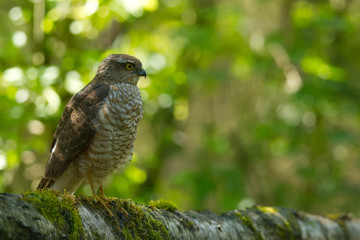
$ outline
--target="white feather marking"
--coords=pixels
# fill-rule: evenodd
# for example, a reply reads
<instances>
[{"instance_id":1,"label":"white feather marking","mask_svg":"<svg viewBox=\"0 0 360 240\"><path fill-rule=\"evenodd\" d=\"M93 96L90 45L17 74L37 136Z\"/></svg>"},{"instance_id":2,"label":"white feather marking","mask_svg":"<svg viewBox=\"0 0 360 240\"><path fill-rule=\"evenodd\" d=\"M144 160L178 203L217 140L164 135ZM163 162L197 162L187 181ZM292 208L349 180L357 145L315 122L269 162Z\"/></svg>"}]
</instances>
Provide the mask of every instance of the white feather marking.
<instances>
[{"instance_id":1,"label":"white feather marking","mask_svg":"<svg viewBox=\"0 0 360 240\"><path fill-rule=\"evenodd\" d=\"M57 139L55 143L55 144L51 150L51 154L53 154L57 146Z\"/></svg>"}]
</instances>

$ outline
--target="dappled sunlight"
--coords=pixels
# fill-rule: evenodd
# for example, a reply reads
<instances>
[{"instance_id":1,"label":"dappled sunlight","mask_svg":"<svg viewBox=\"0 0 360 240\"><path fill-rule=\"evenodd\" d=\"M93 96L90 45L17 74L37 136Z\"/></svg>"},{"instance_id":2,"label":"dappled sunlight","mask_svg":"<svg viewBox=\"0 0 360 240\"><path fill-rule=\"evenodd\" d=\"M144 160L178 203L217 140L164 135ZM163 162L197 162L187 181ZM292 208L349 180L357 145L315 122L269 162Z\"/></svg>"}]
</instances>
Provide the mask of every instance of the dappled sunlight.
<instances>
[{"instance_id":1,"label":"dappled sunlight","mask_svg":"<svg viewBox=\"0 0 360 240\"><path fill-rule=\"evenodd\" d=\"M12 38L13 44L17 47L22 47L26 44L27 40L27 38L26 34L22 31L18 31L14 33Z\"/></svg>"},{"instance_id":2,"label":"dappled sunlight","mask_svg":"<svg viewBox=\"0 0 360 240\"><path fill-rule=\"evenodd\" d=\"M36 120L31 120L28 124L28 129L30 133L36 135L40 135L44 133L45 128L44 124L40 121Z\"/></svg>"},{"instance_id":3,"label":"dappled sunlight","mask_svg":"<svg viewBox=\"0 0 360 240\"><path fill-rule=\"evenodd\" d=\"M40 82L44 88L45 87L51 85L56 81L60 73L59 68L56 66L48 66L50 67L46 67L40 76Z\"/></svg>"},{"instance_id":4,"label":"dappled sunlight","mask_svg":"<svg viewBox=\"0 0 360 240\"><path fill-rule=\"evenodd\" d=\"M79 73L77 71L73 70L66 73L64 89L65 88L69 93L74 94L81 90L85 85L85 84L82 80L81 82L81 77Z\"/></svg>"},{"instance_id":5,"label":"dappled sunlight","mask_svg":"<svg viewBox=\"0 0 360 240\"><path fill-rule=\"evenodd\" d=\"M97 12L99 5L99 1L97 0L87 0L84 5L80 6L75 5L72 9L71 7L71 16L75 19L80 19L88 17L92 15Z\"/></svg>"},{"instance_id":6,"label":"dappled sunlight","mask_svg":"<svg viewBox=\"0 0 360 240\"><path fill-rule=\"evenodd\" d=\"M189 112L189 108L187 100L183 99L184 100L177 100L175 103L174 111L174 115L175 119L182 121L186 120L188 118Z\"/></svg>"},{"instance_id":7,"label":"dappled sunlight","mask_svg":"<svg viewBox=\"0 0 360 240\"><path fill-rule=\"evenodd\" d=\"M172 97L169 94L163 93L159 95L158 100L159 105L163 108L167 108L171 106L173 102L173 101Z\"/></svg>"},{"instance_id":8,"label":"dappled sunlight","mask_svg":"<svg viewBox=\"0 0 360 240\"><path fill-rule=\"evenodd\" d=\"M330 80L341 81L345 80L346 75L345 73L341 68L329 65L322 59L317 56L305 56L303 60L302 59L302 64L303 70L307 73L315 75L322 79L326 80Z\"/></svg>"},{"instance_id":9,"label":"dappled sunlight","mask_svg":"<svg viewBox=\"0 0 360 240\"><path fill-rule=\"evenodd\" d=\"M2 150L0 150L0 170L6 169L7 165L7 161L5 152Z\"/></svg>"}]
</instances>

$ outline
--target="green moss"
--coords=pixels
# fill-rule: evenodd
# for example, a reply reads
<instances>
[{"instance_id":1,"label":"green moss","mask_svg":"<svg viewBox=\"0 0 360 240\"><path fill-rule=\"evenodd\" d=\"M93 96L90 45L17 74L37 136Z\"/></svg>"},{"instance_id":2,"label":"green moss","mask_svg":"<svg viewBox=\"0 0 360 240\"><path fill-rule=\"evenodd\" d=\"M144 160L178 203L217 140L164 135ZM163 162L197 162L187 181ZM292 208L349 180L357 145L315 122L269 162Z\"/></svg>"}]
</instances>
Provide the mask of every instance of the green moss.
<instances>
[{"instance_id":1,"label":"green moss","mask_svg":"<svg viewBox=\"0 0 360 240\"><path fill-rule=\"evenodd\" d=\"M343 231L343 232L347 234L349 230L348 229L347 225L346 225L345 221L348 221L353 219L353 217L351 213L343 214L338 214L334 213L336 214L327 214L326 217L331 220L337 222L340 227Z\"/></svg>"},{"instance_id":2,"label":"green moss","mask_svg":"<svg viewBox=\"0 0 360 240\"><path fill-rule=\"evenodd\" d=\"M124 200L115 199L116 205L124 210L128 213L127 219L119 224L117 222L117 229L125 239L140 239L138 240L147 239L151 240L162 239L170 239L170 235L168 231L163 222L154 218L153 210L151 208L141 204L136 203L130 199Z\"/></svg>"},{"instance_id":3,"label":"green moss","mask_svg":"<svg viewBox=\"0 0 360 240\"><path fill-rule=\"evenodd\" d=\"M22 194L24 200L30 203L46 218L50 221L62 232L69 233L70 239L83 239L84 232L78 212L76 208L76 204L84 204L93 207L102 211L105 211L102 205L97 203L91 198L83 196L76 197L65 194L62 194L56 191L50 190L39 190L35 192L27 192ZM170 239L170 234L164 223L156 218L152 208L141 204L138 204L131 200L121 200L114 198L112 200L115 208L110 207L110 210L118 217L110 218L109 223L120 236L125 239L154 240L161 239ZM122 221L118 221L118 218L127 218ZM128 216L126 216L123 212L127 212Z\"/></svg>"},{"instance_id":4,"label":"green moss","mask_svg":"<svg viewBox=\"0 0 360 240\"><path fill-rule=\"evenodd\" d=\"M195 225L195 223L187 219L185 222L185 226L190 229L194 229Z\"/></svg>"},{"instance_id":5,"label":"green moss","mask_svg":"<svg viewBox=\"0 0 360 240\"><path fill-rule=\"evenodd\" d=\"M258 206L255 208L265 213L275 214L278 213L277 209L273 207L263 206Z\"/></svg>"},{"instance_id":6,"label":"green moss","mask_svg":"<svg viewBox=\"0 0 360 240\"><path fill-rule=\"evenodd\" d=\"M261 240L263 240L263 238L262 238L260 233L258 232L254 226L250 217L237 211L235 211L235 215L241 219L243 221L244 225L251 229L255 234L256 235L256 239Z\"/></svg>"},{"instance_id":7,"label":"green moss","mask_svg":"<svg viewBox=\"0 0 360 240\"><path fill-rule=\"evenodd\" d=\"M345 213L347 214L341 213L337 213L333 214L328 214L325 216L331 220L337 221L352 220L353 218L352 213Z\"/></svg>"},{"instance_id":8,"label":"green moss","mask_svg":"<svg viewBox=\"0 0 360 240\"><path fill-rule=\"evenodd\" d=\"M176 205L171 201L166 200L162 199L160 199L156 201L152 201L152 199L149 203L150 206L155 207L159 209L163 209L167 211L173 212L178 209Z\"/></svg>"},{"instance_id":9,"label":"green moss","mask_svg":"<svg viewBox=\"0 0 360 240\"><path fill-rule=\"evenodd\" d=\"M253 225L251 219L246 215L244 215L239 212L235 212L235 215L241 219L243 221L244 225L248 227L254 231L256 231L256 230Z\"/></svg>"},{"instance_id":10,"label":"green moss","mask_svg":"<svg viewBox=\"0 0 360 240\"><path fill-rule=\"evenodd\" d=\"M66 194L62 194L56 191L52 190L38 190L35 192L26 192L22 194L23 200L28 202L32 204L42 215L50 221L54 223L56 227L60 229L64 232L69 232L70 239L81 239L84 232L78 212L76 208L76 202L74 197Z\"/></svg>"},{"instance_id":11,"label":"green moss","mask_svg":"<svg viewBox=\"0 0 360 240\"><path fill-rule=\"evenodd\" d=\"M292 230L291 225L287 218L281 214L277 208L265 206L258 206L254 208L256 209L267 215L272 215L271 218L275 217L280 220L281 220L282 224L280 224L272 219L270 220L271 224L275 225L274 231L277 235L283 239L294 239L294 236L290 233L292 233ZM267 218L264 218L264 222L265 220Z\"/></svg>"}]
</instances>

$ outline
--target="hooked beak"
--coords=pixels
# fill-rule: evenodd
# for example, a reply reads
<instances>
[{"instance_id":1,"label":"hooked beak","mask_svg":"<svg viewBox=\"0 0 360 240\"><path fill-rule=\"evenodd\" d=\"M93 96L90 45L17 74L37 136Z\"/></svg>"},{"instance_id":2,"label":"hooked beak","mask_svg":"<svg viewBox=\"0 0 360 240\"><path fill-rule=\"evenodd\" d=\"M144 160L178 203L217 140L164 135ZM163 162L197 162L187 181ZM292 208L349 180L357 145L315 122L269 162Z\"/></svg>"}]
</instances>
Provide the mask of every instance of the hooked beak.
<instances>
[{"instance_id":1,"label":"hooked beak","mask_svg":"<svg viewBox=\"0 0 360 240\"><path fill-rule=\"evenodd\" d=\"M139 76L144 76L146 79L146 71L142 69L139 71Z\"/></svg>"}]
</instances>

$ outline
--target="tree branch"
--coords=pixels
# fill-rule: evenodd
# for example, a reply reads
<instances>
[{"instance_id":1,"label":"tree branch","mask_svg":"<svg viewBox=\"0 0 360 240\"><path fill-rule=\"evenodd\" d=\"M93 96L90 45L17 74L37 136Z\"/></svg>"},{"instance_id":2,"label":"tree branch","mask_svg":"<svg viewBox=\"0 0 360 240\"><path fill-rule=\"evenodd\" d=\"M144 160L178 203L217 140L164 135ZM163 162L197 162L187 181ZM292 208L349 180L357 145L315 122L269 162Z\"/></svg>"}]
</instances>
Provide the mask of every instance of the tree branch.
<instances>
[{"instance_id":1,"label":"tree branch","mask_svg":"<svg viewBox=\"0 0 360 240\"><path fill-rule=\"evenodd\" d=\"M130 200L111 199L108 206L115 216L111 217L103 207L90 198L82 196L76 197L48 190L20 194L12 194L4 193L0 194L0 239L7 239L247 239L348 239L359 239L360 233L360 220L353 218L349 215L317 216L285 208L273 207L253 207L247 210L241 211L236 210L218 215L209 211L198 212L194 211L182 212L177 210L171 203L163 201L151 202L149 206L136 203Z\"/></svg>"}]
</instances>

